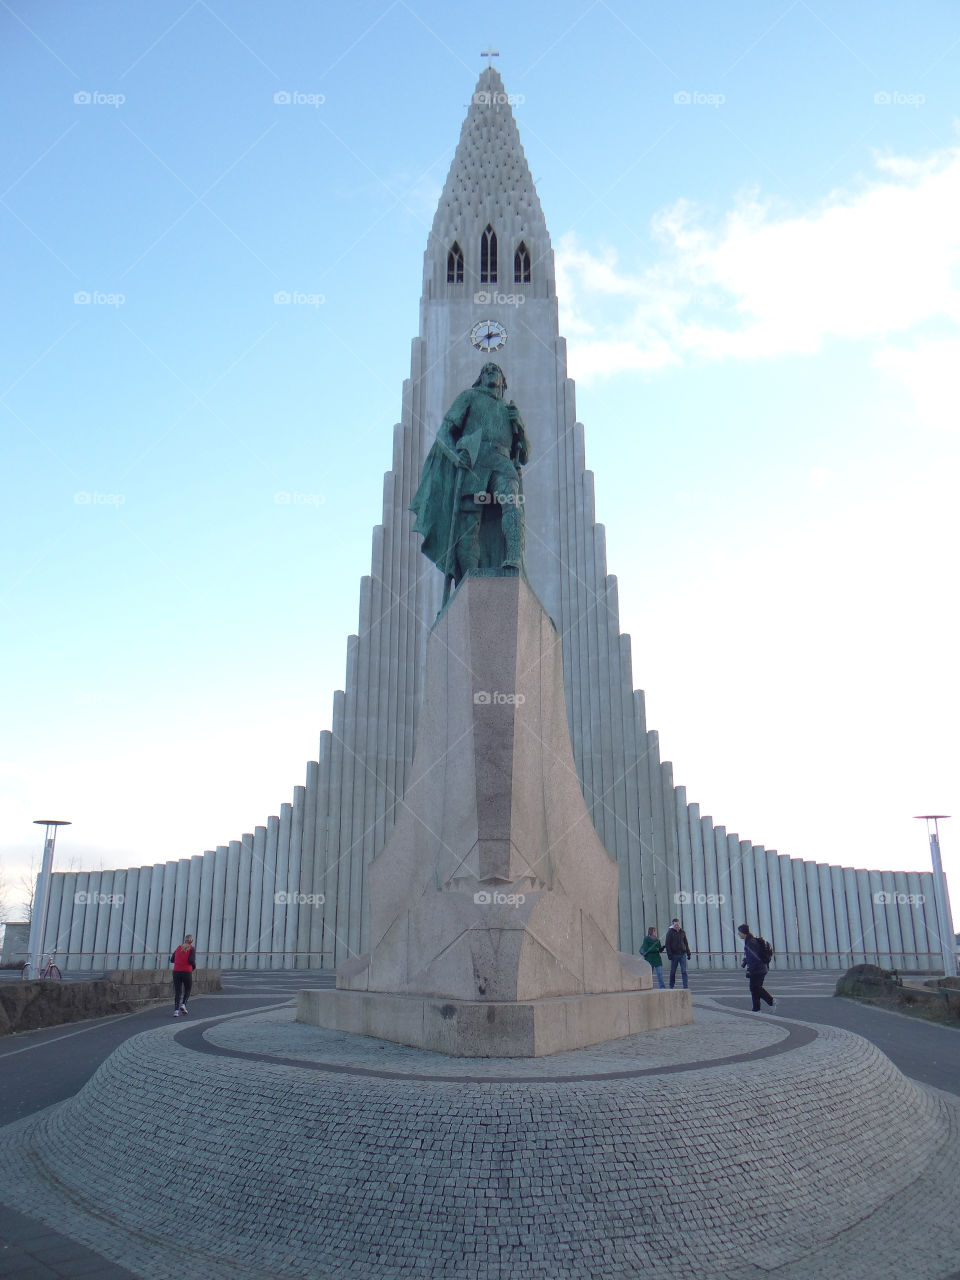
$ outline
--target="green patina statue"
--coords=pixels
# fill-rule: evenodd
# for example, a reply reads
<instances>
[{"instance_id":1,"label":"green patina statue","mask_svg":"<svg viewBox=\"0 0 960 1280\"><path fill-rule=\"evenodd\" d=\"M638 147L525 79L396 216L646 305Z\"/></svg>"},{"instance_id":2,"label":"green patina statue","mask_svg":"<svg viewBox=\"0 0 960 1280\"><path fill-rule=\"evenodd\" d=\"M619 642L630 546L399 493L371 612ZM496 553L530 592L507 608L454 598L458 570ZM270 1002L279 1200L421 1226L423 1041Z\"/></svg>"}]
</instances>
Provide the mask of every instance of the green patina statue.
<instances>
[{"instance_id":1,"label":"green patina statue","mask_svg":"<svg viewBox=\"0 0 960 1280\"><path fill-rule=\"evenodd\" d=\"M452 586L472 570L515 573L523 571L524 547L523 492L521 468L529 459L529 442L516 405L503 399L507 384L501 368L488 362L471 388L459 394L445 416L425 463L411 509L416 513L415 530L423 536L422 550L445 574L444 604Z\"/></svg>"}]
</instances>

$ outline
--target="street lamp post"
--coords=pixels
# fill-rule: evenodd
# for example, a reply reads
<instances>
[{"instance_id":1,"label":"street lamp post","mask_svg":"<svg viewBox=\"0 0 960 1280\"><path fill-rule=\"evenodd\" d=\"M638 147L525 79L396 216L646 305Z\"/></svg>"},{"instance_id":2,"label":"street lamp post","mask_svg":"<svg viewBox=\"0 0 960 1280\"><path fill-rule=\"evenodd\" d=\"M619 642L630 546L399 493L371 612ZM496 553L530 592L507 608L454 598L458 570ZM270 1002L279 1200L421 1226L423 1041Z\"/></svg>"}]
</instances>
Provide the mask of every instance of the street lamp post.
<instances>
[{"instance_id":1,"label":"street lamp post","mask_svg":"<svg viewBox=\"0 0 960 1280\"><path fill-rule=\"evenodd\" d=\"M33 977L40 973L43 960L42 952L46 917L49 901L50 885L57 828L62 825L71 825L70 821L45 819L35 821L35 825L45 825L45 837L43 858L34 896L28 952L33 965Z\"/></svg>"},{"instance_id":2,"label":"street lamp post","mask_svg":"<svg viewBox=\"0 0 960 1280\"><path fill-rule=\"evenodd\" d=\"M938 819L947 819L950 815L914 815L917 819L926 821L932 862L935 904L945 977L957 976L956 944L946 879L943 871L940 851L938 829Z\"/></svg>"}]
</instances>

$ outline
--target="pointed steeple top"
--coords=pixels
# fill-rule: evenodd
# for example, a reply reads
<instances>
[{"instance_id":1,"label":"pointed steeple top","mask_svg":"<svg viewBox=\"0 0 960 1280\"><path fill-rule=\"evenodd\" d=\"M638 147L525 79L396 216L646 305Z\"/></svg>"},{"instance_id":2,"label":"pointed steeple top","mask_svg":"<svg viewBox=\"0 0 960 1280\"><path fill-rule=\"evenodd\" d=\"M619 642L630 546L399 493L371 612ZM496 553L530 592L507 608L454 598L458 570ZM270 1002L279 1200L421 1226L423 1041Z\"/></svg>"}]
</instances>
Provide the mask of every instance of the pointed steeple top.
<instances>
[{"instance_id":1,"label":"pointed steeple top","mask_svg":"<svg viewBox=\"0 0 960 1280\"><path fill-rule=\"evenodd\" d=\"M500 73L492 65L484 68L479 77L434 219L431 236L444 243L487 223L520 236L533 236L540 242L542 252L549 247L549 239L541 207L520 139L512 108L523 99L506 93Z\"/></svg>"}]
</instances>

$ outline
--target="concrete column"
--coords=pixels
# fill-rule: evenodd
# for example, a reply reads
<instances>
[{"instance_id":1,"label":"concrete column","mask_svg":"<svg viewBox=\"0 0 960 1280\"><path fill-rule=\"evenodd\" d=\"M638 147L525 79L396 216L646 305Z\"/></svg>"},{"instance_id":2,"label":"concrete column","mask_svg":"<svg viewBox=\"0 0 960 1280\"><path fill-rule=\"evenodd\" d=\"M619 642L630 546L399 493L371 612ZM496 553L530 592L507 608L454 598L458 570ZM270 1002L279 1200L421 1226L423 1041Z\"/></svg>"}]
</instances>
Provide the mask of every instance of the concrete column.
<instances>
[{"instance_id":1,"label":"concrete column","mask_svg":"<svg viewBox=\"0 0 960 1280\"><path fill-rule=\"evenodd\" d=\"M706 815L700 818L705 873L706 893L715 900L720 892L716 851L716 843L712 816ZM723 968L722 950L723 944L721 912L717 908L716 912L706 912L708 948L710 968Z\"/></svg>"},{"instance_id":2,"label":"concrete column","mask_svg":"<svg viewBox=\"0 0 960 1280\"><path fill-rule=\"evenodd\" d=\"M51 936L49 940L53 945L47 947L48 953L52 950L56 952L56 962L63 972L72 965L69 948L76 877L76 873L54 873L54 877L59 883L57 891L58 908L56 918L51 912L48 916L50 923ZM51 902L53 897L53 889L51 885Z\"/></svg>"},{"instance_id":3,"label":"concrete column","mask_svg":"<svg viewBox=\"0 0 960 1280\"><path fill-rule=\"evenodd\" d=\"M383 668L383 720L388 733L378 733L376 769L376 822L373 834L373 846L375 853L380 850L395 821L397 752L395 728L402 713L401 674L399 670L400 627L398 613L405 586L401 573L402 558L401 544L408 540L403 536L398 474L394 469L384 477L384 541L383 558L386 623L381 632L381 660ZM301 914L298 948L304 953L302 966L310 967L312 963L310 939L312 917L318 917L322 924L322 912L315 903L305 919ZM310 811L311 801L310 778L308 773L304 844L305 855L315 847L315 823L311 826ZM310 893L322 892L322 888L311 886ZM315 792L319 784L317 771L314 782Z\"/></svg>"},{"instance_id":4,"label":"concrete column","mask_svg":"<svg viewBox=\"0 0 960 1280\"><path fill-rule=\"evenodd\" d=\"M349 890L340 886L340 854L337 812L343 785L342 776L344 750L343 735L346 714L345 693L339 690L334 693L329 791L329 808L324 817L321 834L324 844L325 854L323 868L323 891L325 895L323 937L325 950L333 949L334 955L326 957L325 963L335 967L348 957L346 938L342 936L338 921Z\"/></svg>"},{"instance_id":5,"label":"concrete column","mask_svg":"<svg viewBox=\"0 0 960 1280\"><path fill-rule=\"evenodd\" d=\"M237 899L239 890L238 883L241 841L235 840L228 842L224 878L224 892L221 934L219 947L221 955L221 967L225 969L235 968Z\"/></svg>"},{"instance_id":6,"label":"concrete column","mask_svg":"<svg viewBox=\"0 0 960 1280\"><path fill-rule=\"evenodd\" d=\"M891 967L890 943L888 925L888 907L881 898L886 892L881 873L877 871L869 871L868 875L869 879L869 893L877 941L878 963L881 967L887 968Z\"/></svg>"},{"instance_id":7,"label":"concrete column","mask_svg":"<svg viewBox=\"0 0 960 1280\"><path fill-rule=\"evenodd\" d=\"M287 902L290 841L292 824L292 806L288 803L283 803L280 810L273 920L273 939L271 968L279 969L287 967L288 958L284 953L287 915L290 907Z\"/></svg>"},{"instance_id":8,"label":"concrete column","mask_svg":"<svg viewBox=\"0 0 960 1280\"><path fill-rule=\"evenodd\" d=\"M199 909L203 859L202 855L193 855L189 860L188 871L187 894L184 927L184 931L194 934L195 946L198 952L198 968L199 962L200 937L199 926Z\"/></svg>"},{"instance_id":9,"label":"concrete column","mask_svg":"<svg viewBox=\"0 0 960 1280\"><path fill-rule=\"evenodd\" d=\"M267 834L267 826L257 825L253 834L253 847L250 870L248 917L245 945L246 955L245 967L255 969L260 967L260 952L262 948L263 893L264 889L264 868Z\"/></svg>"},{"instance_id":10,"label":"concrete column","mask_svg":"<svg viewBox=\"0 0 960 1280\"><path fill-rule=\"evenodd\" d=\"M620 636L621 695L619 699L626 758L625 762L626 814L628 848L626 874L626 883L631 949L636 954L639 950L644 936L642 890L642 853L640 819L640 791L638 783L638 741L632 682L632 658L629 636ZM621 881L621 896L625 892Z\"/></svg>"},{"instance_id":11,"label":"concrete column","mask_svg":"<svg viewBox=\"0 0 960 1280\"><path fill-rule=\"evenodd\" d=\"M173 949L183 938L174 938L173 925L173 915L177 869L177 862L172 860L164 863L161 889L160 910L160 918L158 934L158 947L160 962L166 962Z\"/></svg>"},{"instance_id":12,"label":"concrete column","mask_svg":"<svg viewBox=\"0 0 960 1280\"><path fill-rule=\"evenodd\" d=\"M212 915L212 902L216 863L215 851L208 850L203 852L201 866L199 901L195 935L195 945L198 955L198 965L213 965L210 955L210 926Z\"/></svg>"},{"instance_id":13,"label":"concrete column","mask_svg":"<svg viewBox=\"0 0 960 1280\"><path fill-rule=\"evenodd\" d=\"M300 893L310 896L323 893L322 886L318 884L318 867L316 859L317 806L319 793L319 761L309 761L307 765L300 881ZM296 949L299 954L296 965L301 968L309 968L311 959L311 920L317 916L322 922L322 910L315 904L308 904L306 909L299 910ZM377 847L382 847L378 840Z\"/></svg>"},{"instance_id":14,"label":"concrete column","mask_svg":"<svg viewBox=\"0 0 960 1280\"><path fill-rule=\"evenodd\" d=\"M757 874L754 862L754 847L750 840L742 840L739 845L741 878L743 888L744 908L743 919L749 922L754 933L760 932L763 937L760 921L757 886Z\"/></svg>"},{"instance_id":15,"label":"concrete column","mask_svg":"<svg viewBox=\"0 0 960 1280\"><path fill-rule=\"evenodd\" d=\"M582 784L586 803L592 818L602 780L594 775L598 764L598 726L590 681L592 654L589 633L590 601L585 536L584 452L582 427L575 422L572 434L573 456L571 477L574 493L574 517L572 521L573 554L572 558L576 598L573 615L576 620L578 665L576 679L580 709L582 758L580 762Z\"/></svg>"},{"instance_id":16,"label":"concrete column","mask_svg":"<svg viewBox=\"0 0 960 1280\"><path fill-rule=\"evenodd\" d=\"M63 968L58 956L60 952L60 920L64 883L63 873L52 873L50 879L50 889L46 916L41 933L41 950L44 955L52 953L59 967Z\"/></svg>"},{"instance_id":17,"label":"concrete column","mask_svg":"<svg viewBox=\"0 0 960 1280\"><path fill-rule=\"evenodd\" d=\"M740 962L734 958L739 942L735 927L741 922L734 920L734 907L729 850L726 827L718 824L714 829L715 854L717 865L720 929L715 949L722 952L718 966L726 969Z\"/></svg>"},{"instance_id":18,"label":"concrete column","mask_svg":"<svg viewBox=\"0 0 960 1280\"><path fill-rule=\"evenodd\" d=\"M284 949L286 953L284 960L284 967L296 967L298 961L296 956L299 918L301 911L309 912L313 909L310 905L301 906L298 900L301 869L306 791L303 786L294 787L291 823L289 860L287 875L288 902L286 914Z\"/></svg>"},{"instance_id":19,"label":"concrete column","mask_svg":"<svg viewBox=\"0 0 960 1280\"><path fill-rule=\"evenodd\" d=\"M661 764L661 784L663 797L664 819L664 878L666 885L667 894L672 904L676 903L677 895L680 889L679 868L679 836L677 818L677 809L672 762L666 761Z\"/></svg>"},{"instance_id":20,"label":"concrete column","mask_svg":"<svg viewBox=\"0 0 960 1280\"><path fill-rule=\"evenodd\" d=\"M326 947L330 946L331 932L324 941L324 927L330 894L327 854L327 836L330 795L331 762L333 750L332 734L325 730L320 736L318 764L317 816L314 849L314 869L313 891L324 895L324 901L309 917L309 946L311 967L333 967L334 956L323 954ZM335 910L336 895L334 890L332 904Z\"/></svg>"},{"instance_id":21,"label":"concrete column","mask_svg":"<svg viewBox=\"0 0 960 1280\"><path fill-rule=\"evenodd\" d=\"M278 938L275 943L274 926L275 895L279 890L277 875L278 845L280 830L280 820L278 816L272 815L268 817L264 857L261 908L261 931L259 969L269 969L273 967L273 952L280 949L282 945Z\"/></svg>"},{"instance_id":22,"label":"concrete column","mask_svg":"<svg viewBox=\"0 0 960 1280\"><path fill-rule=\"evenodd\" d=\"M366 917L363 851L365 796L369 775L365 753L367 724L371 713L372 682L377 674L372 670L371 657L370 630L372 623L372 581L368 574L361 579L359 634L357 638L357 680L353 692L354 717L349 745L353 755L352 762L353 778L344 816L349 822L348 837L351 889L349 942L357 955L364 950Z\"/></svg>"},{"instance_id":23,"label":"concrete column","mask_svg":"<svg viewBox=\"0 0 960 1280\"><path fill-rule=\"evenodd\" d=\"M136 920L145 878L148 892L148 869L144 868L145 875L137 868L127 870L124 888L124 900L118 949L117 968L142 967L143 937L136 929Z\"/></svg>"},{"instance_id":24,"label":"concrete column","mask_svg":"<svg viewBox=\"0 0 960 1280\"><path fill-rule=\"evenodd\" d=\"M80 971L91 971L93 967L93 953L95 944L98 907L98 897L101 891L101 872L89 872L86 887L87 901L82 907L83 918L80 948L81 954L79 966Z\"/></svg>"},{"instance_id":25,"label":"concrete column","mask_svg":"<svg viewBox=\"0 0 960 1280\"><path fill-rule=\"evenodd\" d=\"M650 787L652 827L652 885L655 903L654 916L668 921L672 916L680 914L673 900L665 865L666 840L664 826L663 780L660 766L659 735L654 729L647 732L647 761Z\"/></svg>"},{"instance_id":26,"label":"concrete column","mask_svg":"<svg viewBox=\"0 0 960 1280\"><path fill-rule=\"evenodd\" d=\"M752 851L752 861L757 903L757 917L761 936L770 941L776 951L782 944L783 932L776 933L778 928L774 925L769 884L767 851L763 847L754 845Z\"/></svg>"},{"instance_id":27,"label":"concrete column","mask_svg":"<svg viewBox=\"0 0 960 1280\"><path fill-rule=\"evenodd\" d=\"M609 678L607 697L610 709L610 731L613 767L613 779L605 797L607 805L612 807L613 854L617 858L621 883L629 887L629 838L631 826L628 814L626 774L628 770L622 718L622 672L620 666L620 639L618 622L619 612L617 578L611 574L601 578L603 585L603 599L604 637ZM633 941L631 915L627 899L621 891L619 905L619 917L621 946ZM676 823L676 809L674 803L670 821Z\"/></svg>"},{"instance_id":28,"label":"concrete column","mask_svg":"<svg viewBox=\"0 0 960 1280\"><path fill-rule=\"evenodd\" d=\"M860 890L857 881L857 873L854 867L843 867L843 899L847 909L847 918L850 923L850 954L844 962L844 967L850 969L854 964L866 964L866 953L864 939L864 924L860 914Z\"/></svg>"},{"instance_id":29,"label":"concrete column","mask_svg":"<svg viewBox=\"0 0 960 1280\"><path fill-rule=\"evenodd\" d=\"M149 940L150 906L154 871L153 866L143 866L139 871L131 944L132 950L138 958L131 960L134 968L147 968L155 965L155 959L148 954L153 948Z\"/></svg>"},{"instance_id":30,"label":"concrete column","mask_svg":"<svg viewBox=\"0 0 960 1280\"><path fill-rule=\"evenodd\" d=\"M672 787L675 810L675 821L678 843L678 892L686 896L687 905L685 909L688 922L687 926L688 936L696 963L700 947L698 929L696 891L699 887L694 884L688 807L685 786Z\"/></svg>"},{"instance_id":31,"label":"concrete column","mask_svg":"<svg viewBox=\"0 0 960 1280\"><path fill-rule=\"evenodd\" d=\"M346 687L345 691L342 754L341 758L342 784L333 808L339 819L335 824L338 848L337 856L339 863L337 917L338 956L340 960L355 955L359 932L354 939L350 930L359 926L359 909L352 899L354 889L359 887L351 862L352 858L350 820L352 809L356 760L356 691L359 663L358 639L351 635L348 639Z\"/></svg>"},{"instance_id":32,"label":"concrete column","mask_svg":"<svg viewBox=\"0 0 960 1280\"><path fill-rule=\"evenodd\" d=\"M692 802L687 805L688 837L691 854L691 890L695 894L693 912L698 954L698 967L705 969L713 967L709 957L710 945L710 933L708 925L708 913L706 904L707 880L704 856L703 831L700 814L699 804Z\"/></svg>"},{"instance_id":33,"label":"concrete column","mask_svg":"<svg viewBox=\"0 0 960 1280\"><path fill-rule=\"evenodd\" d=\"M851 945L851 932L846 889L842 867L833 866L829 867L836 924L837 951L832 963L845 970L850 964L849 956Z\"/></svg>"},{"instance_id":34,"label":"concrete column","mask_svg":"<svg viewBox=\"0 0 960 1280\"><path fill-rule=\"evenodd\" d=\"M862 937L861 943L865 960L856 962L878 963L879 955L876 926L873 911L872 895L869 872L863 869L856 869L857 893L861 923Z\"/></svg>"},{"instance_id":35,"label":"concrete column","mask_svg":"<svg viewBox=\"0 0 960 1280\"><path fill-rule=\"evenodd\" d=\"M928 942L925 913L926 906L923 882L921 874L916 872L908 872L905 876L908 895L912 896L914 904L911 908L911 917L913 929L913 943L916 956L915 969L928 969L930 965L929 958L926 954L930 949Z\"/></svg>"},{"instance_id":36,"label":"concrete column","mask_svg":"<svg viewBox=\"0 0 960 1280\"><path fill-rule=\"evenodd\" d=\"M105 960L111 915L113 911L113 886L114 874L112 870L100 872L100 880L97 892L97 900L94 907L96 921L90 968L98 972L106 968Z\"/></svg>"},{"instance_id":37,"label":"concrete column","mask_svg":"<svg viewBox=\"0 0 960 1280\"><path fill-rule=\"evenodd\" d=\"M224 961L222 950L224 908L226 889L226 874L229 849L227 845L220 845L215 849L214 864L214 872L211 901L211 914L207 952L209 964L214 967L223 967Z\"/></svg>"},{"instance_id":38,"label":"concrete column","mask_svg":"<svg viewBox=\"0 0 960 1280\"><path fill-rule=\"evenodd\" d=\"M732 951L738 942L737 928L747 917L741 851L741 842L737 833L728 833L726 854L729 870L732 899L733 926L730 933L728 945ZM752 930L756 928L756 917L750 922Z\"/></svg>"},{"instance_id":39,"label":"concrete column","mask_svg":"<svg viewBox=\"0 0 960 1280\"><path fill-rule=\"evenodd\" d=\"M609 618L606 611L605 570L605 535L603 526L594 524L588 531L588 556L592 556L591 573L593 593L592 610L594 626L593 641L596 660L592 673L595 683L594 696L598 710L600 733L599 737L601 788L599 799L603 819L604 843L613 858L617 858L618 838L616 815L618 774L613 767L614 749L612 730L613 715L610 695L612 675L609 658Z\"/></svg>"},{"instance_id":40,"label":"concrete column","mask_svg":"<svg viewBox=\"0 0 960 1280\"><path fill-rule=\"evenodd\" d=\"M801 859L791 859L791 870L793 878L795 906L796 910L800 945L800 968L810 969L815 967L815 958L813 954L813 936L810 919L810 911L807 891L805 865Z\"/></svg>"},{"instance_id":41,"label":"concrete column","mask_svg":"<svg viewBox=\"0 0 960 1280\"><path fill-rule=\"evenodd\" d=\"M802 968L802 945L800 933L792 860L786 854L778 857L777 863L780 874L780 884L783 906L785 931L787 944L786 949L788 957L787 964L790 968Z\"/></svg>"},{"instance_id":42,"label":"concrete column","mask_svg":"<svg viewBox=\"0 0 960 1280\"><path fill-rule=\"evenodd\" d=\"M897 900L898 893L893 871L881 871L879 875L882 888L881 892L887 896L883 911L883 917L887 932L890 968L904 968L904 949L900 927L900 906Z\"/></svg>"},{"instance_id":43,"label":"concrete column","mask_svg":"<svg viewBox=\"0 0 960 1280\"><path fill-rule=\"evenodd\" d=\"M150 868L150 881L147 899L147 916L145 924L144 935L146 941L144 967L156 967L162 950L159 938L164 865L157 863ZM165 961L168 952L162 956Z\"/></svg>"},{"instance_id":44,"label":"concrete column","mask_svg":"<svg viewBox=\"0 0 960 1280\"><path fill-rule=\"evenodd\" d=\"M179 945L187 932L186 917L187 894L189 875L189 859L179 859L175 864L174 898L170 930L172 945Z\"/></svg>"},{"instance_id":45,"label":"concrete column","mask_svg":"<svg viewBox=\"0 0 960 1280\"><path fill-rule=\"evenodd\" d=\"M838 950L838 936L831 869L827 864L816 863L819 886L819 899L821 908L824 942L823 967L835 967Z\"/></svg>"},{"instance_id":46,"label":"concrete column","mask_svg":"<svg viewBox=\"0 0 960 1280\"><path fill-rule=\"evenodd\" d=\"M806 895L810 917L811 937L811 957L813 968L825 967L824 954L826 946L820 890L820 882L818 864L806 860L803 865L806 888Z\"/></svg>"},{"instance_id":47,"label":"concrete column","mask_svg":"<svg viewBox=\"0 0 960 1280\"><path fill-rule=\"evenodd\" d=\"M781 859L775 850L764 849L764 858L766 869L766 876L770 907L770 933L765 935L774 947L778 956L778 965L784 968L789 967L789 961L784 954L789 952L789 942L784 909L781 879Z\"/></svg>"},{"instance_id":48,"label":"concrete column","mask_svg":"<svg viewBox=\"0 0 960 1280\"><path fill-rule=\"evenodd\" d=\"M645 711L645 699L642 691L634 691L634 706L638 752L637 781L639 804L637 815L638 831L641 849L640 860L640 876L641 898L640 913L641 923L644 933L649 923L659 923L659 905L657 900L654 870L656 855L653 816L653 801L650 782L650 772L648 756L649 742Z\"/></svg>"},{"instance_id":49,"label":"concrete column","mask_svg":"<svg viewBox=\"0 0 960 1280\"><path fill-rule=\"evenodd\" d=\"M251 870L253 858L254 836L252 832L243 834L240 844L237 878L237 903L234 942L235 957L233 967L243 969L248 968L248 933L250 904Z\"/></svg>"},{"instance_id":50,"label":"concrete column","mask_svg":"<svg viewBox=\"0 0 960 1280\"><path fill-rule=\"evenodd\" d=\"M104 967L108 969L119 966L120 940L123 916L125 908L128 884L132 873L126 870L115 870L113 877L113 887L112 891L114 900L110 914L106 944L107 954Z\"/></svg>"}]
</instances>

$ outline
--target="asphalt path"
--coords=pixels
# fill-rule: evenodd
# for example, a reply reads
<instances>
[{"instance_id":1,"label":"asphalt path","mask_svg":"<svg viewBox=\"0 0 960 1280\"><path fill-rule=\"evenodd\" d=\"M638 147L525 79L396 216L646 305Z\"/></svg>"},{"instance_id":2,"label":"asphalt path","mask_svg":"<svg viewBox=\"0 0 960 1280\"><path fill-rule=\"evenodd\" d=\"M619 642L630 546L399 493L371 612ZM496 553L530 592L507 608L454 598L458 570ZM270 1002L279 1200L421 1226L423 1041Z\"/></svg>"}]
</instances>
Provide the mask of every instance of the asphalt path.
<instances>
[{"instance_id":1,"label":"asphalt path","mask_svg":"<svg viewBox=\"0 0 960 1280\"><path fill-rule=\"evenodd\" d=\"M774 1015L835 1027L855 1033L872 1042L906 1075L922 1083L960 1096L960 1029L933 1023L918 1017L885 1010L832 994L842 971L778 971L774 966L766 979L766 988L776 1000ZM690 984L695 1003L698 996L708 996L731 1010L750 1010L751 1004L745 975L732 972L690 973ZM767 1016L764 1011L754 1016Z\"/></svg>"},{"instance_id":2,"label":"asphalt path","mask_svg":"<svg viewBox=\"0 0 960 1280\"><path fill-rule=\"evenodd\" d=\"M172 996L170 1005L156 1006L134 1013L113 1016L3 1037L0 1041L0 1127L75 1095L118 1045L130 1037L172 1023ZM196 1020L257 1009L275 1007L293 1000L301 987L317 985L333 985L333 974L313 975L307 980L305 974L288 971L266 972L239 972L224 973L222 993L193 996L188 1017L177 1019L181 1026Z\"/></svg>"}]
</instances>

